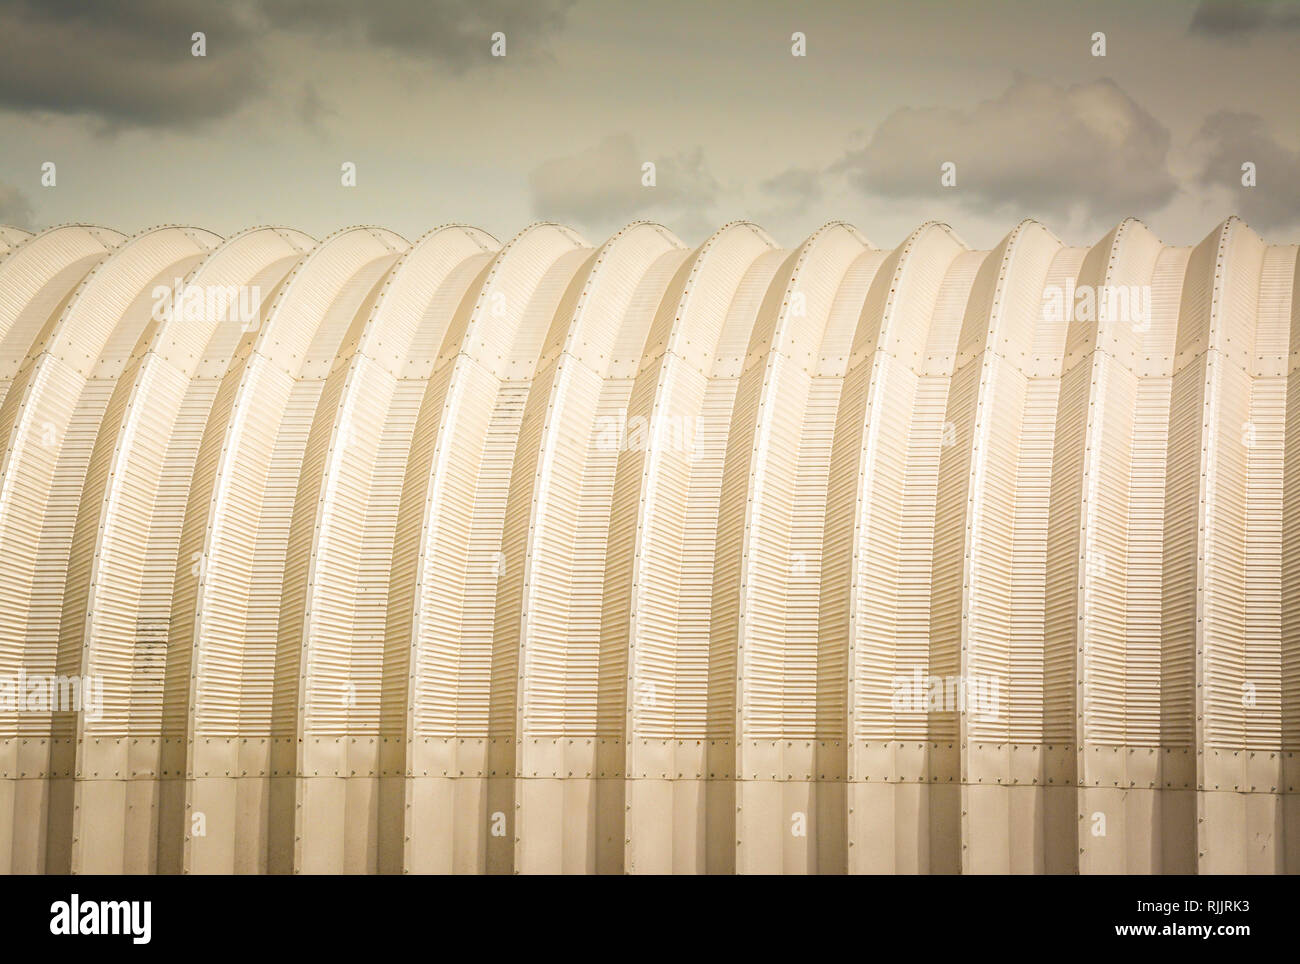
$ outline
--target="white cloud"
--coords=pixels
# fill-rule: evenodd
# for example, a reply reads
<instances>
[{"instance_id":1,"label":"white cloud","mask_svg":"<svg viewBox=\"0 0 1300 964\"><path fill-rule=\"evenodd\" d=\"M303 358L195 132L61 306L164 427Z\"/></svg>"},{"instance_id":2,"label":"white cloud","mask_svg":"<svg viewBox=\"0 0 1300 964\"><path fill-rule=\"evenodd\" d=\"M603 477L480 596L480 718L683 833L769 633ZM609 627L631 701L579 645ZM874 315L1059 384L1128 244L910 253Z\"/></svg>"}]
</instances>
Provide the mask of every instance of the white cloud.
<instances>
[{"instance_id":1,"label":"white cloud","mask_svg":"<svg viewBox=\"0 0 1300 964\"><path fill-rule=\"evenodd\" d=\"M599 144L573 155L545 161L533 170L530 177L535 212L541 217L569 222L588 229L604 230L639 217L651 216L663 219L675 229L690 232L710 223L706 213L713 204L720 186L706 167L700 148L663 158L641 148L631 134L621 133L605 137ZM655 163L655 186L642 185L644 163Z\"/></svg>"},{"instance_id":2,"label":"white cloud","mask_svg":"<svg viewBox=\"0 0 1300 964\"><path fill-rule=\"evenodd\" d=\"M1064 217L1083 210L1091 221L1108 222L1129 215L1144 215L1167 204L1177 187L1167 165L1170 132L1108 78L1065 88L1020 74L1003 94L966 110L901 108L884 119L864 148L849 152L837 165L861 191L882 197L938 199L982 212L1005 212L1010 216ZM940 170L945 161L956 165L956 187L940 187Z\"/></svg>"}]
</instances>

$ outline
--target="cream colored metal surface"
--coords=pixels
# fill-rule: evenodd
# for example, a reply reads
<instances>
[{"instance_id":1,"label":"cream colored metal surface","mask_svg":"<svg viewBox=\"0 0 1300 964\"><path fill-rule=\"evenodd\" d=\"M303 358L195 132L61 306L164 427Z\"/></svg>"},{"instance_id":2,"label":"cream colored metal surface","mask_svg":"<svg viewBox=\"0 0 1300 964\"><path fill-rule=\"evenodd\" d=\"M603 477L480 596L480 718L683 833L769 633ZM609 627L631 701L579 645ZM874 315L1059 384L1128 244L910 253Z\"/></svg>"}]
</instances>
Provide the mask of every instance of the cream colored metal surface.
<instances>
[{"instance_id":1,"label":"cream colored metal surface","mask_svg":"<svg viewBox=\"0 0 1300 964\"><path fill-rule=\"evenodd\" d=\"M729 223L693 252L662 226L634 223L597 248L559 224L536 224L503 246L473 227L445 226L412 243L379 228L348 228L319 243L287 228L255 229L226 241L196 228L161 227L128 239L102 228L0 229L0 677L10 688L81 676L102 687L98 706L0 706L0 867L12 872L379 873L1110 873L1300 872L1300 363L1297 246L1270 246L1233 218L1193 248L1168 247L1131 219L1085 250L1024 221L993 252L972 251L943 224L924 224L893 252L876 249L852 226L832 222L791 251L748 222ZM155 312L156 289L178 280L197 291L259 291L253 319ZM1145 313L1069 320L1045 312L1054 295L1132 293ZM959 679L994 702L962 707L924 702Z\"/></svg>"}]
</instances>

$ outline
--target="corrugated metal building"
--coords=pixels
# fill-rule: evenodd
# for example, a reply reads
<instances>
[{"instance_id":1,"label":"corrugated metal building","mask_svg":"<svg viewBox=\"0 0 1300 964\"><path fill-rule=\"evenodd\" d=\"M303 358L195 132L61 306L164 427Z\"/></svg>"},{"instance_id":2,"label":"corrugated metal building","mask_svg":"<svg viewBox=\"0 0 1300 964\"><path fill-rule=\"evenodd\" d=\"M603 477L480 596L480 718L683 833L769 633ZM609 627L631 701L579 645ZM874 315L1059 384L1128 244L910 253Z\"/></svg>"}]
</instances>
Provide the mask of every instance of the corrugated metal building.
<instances>
[{"instance_id":1,"label":"corrugated metal building","mask_svg":"<svg viewBox=\"0 0 1300 964\"><path fill-rule=\"evenodd\" d=\"M994 251L972 251L943 224L925 224L892 252L835 222L788 251L751 223L730 223L693 251L658 224L634 223L596 249L562 225L537 223L503 246L473 227L445 226L412 243L380 228L348 228L319 243L292 229L259 228L226 240L196 228L162 227L131 237L80 224L0 238L0 867L13 872L1260 872L1300 871L1300 399L1296 245L1270 246L1234 218L1193 248L1163 246L1139 221L1124 221L1092 248L1068 248L1036 222L1020 223Z\"/></svg>"}]
</instances>

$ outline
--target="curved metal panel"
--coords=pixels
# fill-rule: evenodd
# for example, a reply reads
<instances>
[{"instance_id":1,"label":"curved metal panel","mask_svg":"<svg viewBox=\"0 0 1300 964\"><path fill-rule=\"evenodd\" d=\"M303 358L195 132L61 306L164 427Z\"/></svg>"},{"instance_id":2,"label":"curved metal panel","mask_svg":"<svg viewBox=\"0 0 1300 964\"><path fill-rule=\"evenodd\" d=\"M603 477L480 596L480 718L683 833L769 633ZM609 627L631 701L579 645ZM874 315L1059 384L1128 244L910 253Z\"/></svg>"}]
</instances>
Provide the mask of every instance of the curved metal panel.
<instances>
[{"instance_id":1,"label":"curved metal panel","mask_svg":"<svg viewBox=\"0 0 1300 964\"><path fill-rule=\"evenodd\" d=\"M692 252L660 225L633 223L597 249L560 224L535 224L503 246L476 229L449 225L411 243L378 228L348 228L317 244L293 230L264 227L230 239L170 225L129 238L80 224L0 240L0 868L24 872L900 872L1263 873L1299 871L1300 533L1297 246L1268 245L1234 217L1193 248L1166 247L1141 223L1126 219L1091 248L1070 248L1029 220L991 251L972 251L943 224L923 224L894 251L874 250L852 226L833 222L790 251L747 222L729 224ZM209 297L258 291L236 323Z\"/></svg>"}]
</instances>

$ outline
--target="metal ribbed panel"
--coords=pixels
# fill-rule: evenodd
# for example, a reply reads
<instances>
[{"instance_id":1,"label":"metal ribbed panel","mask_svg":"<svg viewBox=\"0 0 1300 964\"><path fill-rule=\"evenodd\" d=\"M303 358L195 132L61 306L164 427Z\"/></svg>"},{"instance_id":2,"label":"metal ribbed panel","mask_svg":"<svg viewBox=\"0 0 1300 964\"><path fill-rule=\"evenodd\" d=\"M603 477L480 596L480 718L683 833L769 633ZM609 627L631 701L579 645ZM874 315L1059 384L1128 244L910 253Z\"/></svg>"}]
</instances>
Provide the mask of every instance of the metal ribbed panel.
<instances>
[{"instance_id":1,"label":"metal ribbed panel","mask_svg":"<svg viewBox=\"0 0 1300 964\"><path fill-rule=\"evenodd\" d=\"M280 633L298 637L308 670L299 727L313 755L324 756L324 763L309 764L313 774L324 764L331 776L344 765L361 792L334 798L298 834L336 840L347 836L354 798L369 800L381 789L380 774L402 770L396 752L381 753L381 734L396 738L403 733L406 686L398 699L384 699L385 631L393 540L406 461L424 378L402 378L410 347L416 339L436 340L446 329L448 314L426 311L426 306L462 296L478 262L496 246L489 237L471 229L451 227L428 234L404 253L368 304L358 310L327 382L313 425L314 447L300 477L298 539L291 543L299 580L282 603ZM363 871L377 869L375 846L363 840L343 846L344 868ZM387 793L384 803L402 813L401 800Z\"/></svg>"},{"instance_id":2,"label":"metal ribbed panel","mask_svg":"<svg viewBox=\"0 0 1300 964\"><path fill-rule=\"evenodd\" d=\"M0 225L0 259L31 237L30 233L14 226L6 225Z\"/></svg>"},{"instance_id":3,"label":"metal ribbed panel","mask_svg":"<svg viewBox=\"0 0 1300 964\"><path fill-rule=\"evenodd\" d=\"M504 554L503 530L520 427L535 366L562 298L591 252L574 233L554 225L540 223L507 244L476 276L450 319L416 424L398 510L386 634L388 654L406 669L406 718L402 726L403 753L384 772L403 774L409 779L400 811L394 794L390 812L403 837L379 856L380 865L395 871L473 870L510 865L513 841L504 832L488 839L488 825L477 815L485 799L504 818L516 818L509 777L515 769L518 650L494 646L494 615L519 623L518 606L496 608L499 581L511 578ZM516 558L513 578L520 579L523 564ZM395 685L398 677L385 667L385 676Z\"/></svg>"},{"instance_id":4,"label":"metal ribbed panel","mask_svg":"<svg viewBox=\"0 0 1300 964\"><path fill-rule=\"evenodd\" d=\"M25 359L38 353L49 336L49 326L59 318L77 286L97 264L124 240L123 236L103 229L74 225L53 228L25 240L8 251L0 263L0 400Z\"/></svg>"},{"instance_id":5,"label":"metal ribbed panel","mask_svg":"<svg viewBox=\"0 0 1300 964\"><path fill-rule=\"evenodd\" d=\"M596 250L564 226L536 224L502 247L474 228L446 226L411 245L382 228L350 228L320 243L279 227L221 239L169 226L130 239L83 225L0 236L0 675L88 677L101 687L96 706L0 706L0 865L19 872L1293 872L1300 867L1294 752L1300 739L1300 528L1296 246L1270 246L1233 218L1192 249L1166 247L1137 221L1124 221L1091 248L1066 248L1039 224L1023 222L992 252L971 251L943 225L924 224L894 252L874 251L854 228L833 222L790 251L747 222L731 223L693 252L657 224L634 223ZM199 291L257 287L262 301L251 324L155 314L155 288L181 280ZM1119 314L1081 310L1080 291Z\"/></svg>"},{"instance_id":6,"label":"metal ribbed panel","mask_svg":"<svg viewBox=\"0 0 1300 964\"><path fill-rule=\"evenodd\" d=\"M517 445L501 555L502 573L497 598L497 640L519 638L524 656L519 711L522 748L518 770L525 779L516 790L518 826L554 822L566 827L557 860L566 871L616 871L621 868L624 814L620 783L624 767L626 649L607 645L601 635L601 602L615 474L624 440L629 379L607 375L619 365L615 336L644 338L665 285L686 252L659 226L635 225L608 241L575 277L561 303L530 390ZM543 855L524 847L515 856L523 870ZM553 794L550 780L573 777L571 793ZM618 332L603 322L612 315L626 318L631 332Z\"/></svg>"},{"instance_id":7,"label":"metal ribbed panel","mask_svg":"<svg viewBox=\"0 0 1300 964\"><path fill-rule=\"evenodd\" d=\"M0 544L14 547L6 555L7 589L18 594L8 618L19 622L4 631L15 642L13 671L77 677L88 673L81 619L97 529L79 510L79 504L97 505L132 378L119 382L124 370L134 372L155 328L151 316L153 285L183 274L220 240L214 235L192 229L163 228L144 233L100 261L93 252L76 260L90 272L62 300L58 316L49 318L23 362L0 414L11 443L6 455L0 513ZM75 863L79 837L79 797L85 784L69 780L86 765L91 777L108 767L82 758L81 728L86 715L64 711L18 714L11 732L48 747L46 760L31 760L25 768L33 779L51 779L48 823L50 846L29 845L22 859L24 869L66 869ZM106 715L114 713L115 733L125 737L130 678L121 672L97 677ZM51 232L32 241L59 265L67 265L62 245L44 240L90 243ZM111 862L123 846L121 835L103 844ZM67 280L52 274L48 283L61 290ZM68 633L60 633L63 616L68 615Z\"/></svg>"},{"instance_id":8,"label":"metal ribbed panel","mask_svg":"<svg viewBox=\"0 0 1300 964\"><path fill-rule=\"evenodd\" d=\"M280 868L291 859L283 835L293 836L293 784L267 780L279 770L296 771L302 750L297 741L302 661L298 636L288 631L281 637L281 609L298 601L296 580L285 580L294 520L307 443L330 366L312 363L313 353L337 353L363 304L396 258L395 235L355 228L326 240L293 267L268 306L245 361L231 367L218 398L220 423L210 442L221 449L199 457L206 500L192 497L181 537L182 561L190 549L191 566L177 568L177 587L172 620L173 646L192 647L186 773L186 808L206 813L226 792L217 778L236 774L255 778L248 786L272 784L273 793L223 814L224 833L217 848L186 833L182 863L190 869ZM248 852L250 843L264 837L272 827L270 852Z\"/></svg>"}]
</instances>

